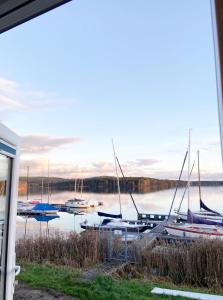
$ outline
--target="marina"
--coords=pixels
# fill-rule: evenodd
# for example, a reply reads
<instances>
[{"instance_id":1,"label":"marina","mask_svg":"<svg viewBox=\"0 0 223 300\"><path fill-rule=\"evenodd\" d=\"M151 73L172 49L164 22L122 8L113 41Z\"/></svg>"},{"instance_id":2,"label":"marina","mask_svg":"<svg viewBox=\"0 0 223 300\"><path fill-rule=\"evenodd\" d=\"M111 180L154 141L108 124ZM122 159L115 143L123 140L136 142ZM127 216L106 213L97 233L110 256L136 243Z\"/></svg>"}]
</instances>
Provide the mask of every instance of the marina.
<instances>
[{"instance_id":1,"label":"marina","mask_svg":"<svg viewBox=\"0 0 223 300\"><path fill-rule=\"evenodd\" d=\"M115 215L119 213L119 204L117 200L117 194L109 194L83 193L84 199L101 202L103 202L103 206L101 207L90 208L85 210L77 210L73 209L68 212L60 211L57 213L59 217L51 220L48 223L48 228L50 232L60 231L63 232L82 232L81 223L86 221L92 224L98 224L103 221L104 217L100 217L97 212L103 207L103 211L109 213L112 211ZM142 194L135 194L133 195L138 208L140 212L145 212L141 215L150 214L150 223L160 222L151 217L159 216L158 218L168 214L169 209L174 192L174 188L166 190ZM42 223L31 216L32 217L22 216L17 216L17 238L23 237L26 228L26 234L29 236L34 236L40 232L40 225L42 233L47 228L46 223ZM216 187L203 187L203 197L207 205L211 205L212 208L220 212L221 212L221 203L219 200L223 191L223 187L220 186ZM128 194L121 194L123 219L128 220L137 220L137 215L134 206ZM58 193L52 193L51 198L52 203L56 206L65 209L64 203L73 197L73 192L67 191ZM198 191L198 187L191 187L191 209L195 211L199 210ZM176 199L176 208L184 191L181 187L178 192L178 196ZM182 210L185 211L187 203L182 203ZM22 196L19 201L25 201L27 196ZM30 198L36 199L37 195L33 194Z\"/></svg>"}]
</instances>

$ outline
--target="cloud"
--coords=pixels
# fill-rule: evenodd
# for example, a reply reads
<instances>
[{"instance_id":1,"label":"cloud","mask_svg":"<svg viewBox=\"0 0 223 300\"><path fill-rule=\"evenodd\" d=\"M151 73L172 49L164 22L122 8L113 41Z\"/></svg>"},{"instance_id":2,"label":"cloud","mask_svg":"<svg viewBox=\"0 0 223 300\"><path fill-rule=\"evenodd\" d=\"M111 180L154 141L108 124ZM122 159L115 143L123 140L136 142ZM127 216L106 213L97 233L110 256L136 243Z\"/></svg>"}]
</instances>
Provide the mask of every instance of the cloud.
<instances>
[{"instance_id":1,"label":"cloud","mask_svg":"<svg viewBox=\"0 0 223 300\"><path fill-rule=\"evenodd\" d=\"M4 106L10 108L25 108L25 105L19 101L18 101L7 96L3 95L0 94L0 102L1 106Z\"/></svg>"},{"instance_id":2,"label":"cloud","mask_svg":"<svg viewBox=\"0 0 223 300\"><path fill-rule=\"evenodd\" d=\"M114 162L100 161L96 161L98 162L93 162L86 166L80 165L75 165L67 163L60 163L54 162L50 163L50 172L52 176L58 177L69 178L82 177L105 176L116 176L115 167ZM141 164L144 159L138 159L131 164L129 162L125 162L121 163L122 168L125 176L144 176L153 177L154 173L154 169L148 169L148 165L144 167L138 163L140 162ZM25 175L26 170L26 166L29 165L33 171L34 176L41 176L43 167L47 170L47 161L39 158L34 160L25 160L27 161L22 160L21 165L21 174ZM151 159L146 159L147 164L151 163L154 161ZM118 170L120 178L122 176L120 170Z\"/></svg>"},{"instance_id":3,"label":"cloud","mask_svg":"<svg viewBox=\"0 0 223 300\"><path fill-rule=\"evenodd\" d=\"M137 159L134 161L128 161L127 164L131 166L145 166L143 167L147 166L150 166L161 162L160 160L148 158L140 158L142 159Z\"/></svg>"},{"instance_id":4,"label":"cloud","mask_svg":"<svg viewBox=\"0 0 223 300\"><path fill-rule=\"evenodd\" d=\"M18 87L18 84L16 82L9 80L8 80L4 78L0 78L0 92L4 92L13 94Z\"/></svg>"},{"instance_id":5,"label":"cloud","mask_svg":"<svg viewBox=\"0 0 223 300\"><path fill-rule=\"evenodd\" d=\"M66 101L66 105L72 105L77 102L73 99L62 99L56 94L51 92L39 90L35 90L27 88L28 87L23 86L17 82L0 77L0 111L5 111L32 110L41 109L54 108L58 106L62 106Z\"/></svg>"},{"instance_id":6,"label":"cloud","mask_svg":"<svg viewBox=\"0 0 223 300\"><path fill-rule=\"evenodd\" d=\"M36 154L45 153L62 146L74 143L79 142L82 140L78 137L59 137L44 135L27 135L22 137L21 150L22 154L28 154L26 153Z\"/></svg>"}]
</instances>

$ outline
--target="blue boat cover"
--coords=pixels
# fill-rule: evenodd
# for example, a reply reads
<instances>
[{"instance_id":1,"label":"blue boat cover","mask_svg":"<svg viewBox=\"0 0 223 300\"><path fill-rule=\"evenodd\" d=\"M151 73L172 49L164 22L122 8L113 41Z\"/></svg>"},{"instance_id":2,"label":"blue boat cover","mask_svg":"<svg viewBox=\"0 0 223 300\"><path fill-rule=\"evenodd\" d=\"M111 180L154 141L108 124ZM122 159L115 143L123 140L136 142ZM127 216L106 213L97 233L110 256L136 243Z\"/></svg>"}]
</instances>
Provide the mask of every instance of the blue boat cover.
<instances>
[{"instance_id":1,"label":"blue boat cover","mask_svg":"<svg viewBox=\"0 0 223 300\"><path fill-rule=\"evenodd\" d=\"M121 219L122 218L122 214L111 214L102 212L98 212L99 217L100 216L112 218L120 218Z\"/></svg>"},{"instance_id":2,"label":"blue boat cover","mask_svg":"<svg viewBox=\"0 0 223 300\"><path fill-rule=\"evenodd\" d=\"M33 217L37 220L35 221L42 222L48 222L56 218L60 218L59 217L58 215L52 216L41 215L37 215Z\"/></svg>"},{"instance_id":3,"label":"blue boat cover","mask_svg":"<svg viewBox=\"0 0 223 300\"><path fill-rule=\"evenodd\" d=\"M46 203L39 203L35 205L32 210L35 211L51 211L58 210L56 207L50 204Z\"/></svg>"},{"instance_id":4,"label":"blue boat cover","mask_svg":"<svg viewBox=\"0 0 223 300\"><path fill-rule=\"evenodd\" d=\"M219 221L210 220L202 217L200 217L194 214L188 209L187 218L187 222L191 224L199 224L214 225L218 225L223 226L223 223Z\"/></svg>"},{"instance_id":5,"label":"blue boat cover","mask_svg":"<svg viewBox=\"0 0 223 300\"><path fill-rule=\"evenodd\" d=\"M211 212L217 215L219 215L221 214L213 210L206 206L202 200L200 198L200 209L203 209L209 212Z\"/></svg>"}]
</instances>

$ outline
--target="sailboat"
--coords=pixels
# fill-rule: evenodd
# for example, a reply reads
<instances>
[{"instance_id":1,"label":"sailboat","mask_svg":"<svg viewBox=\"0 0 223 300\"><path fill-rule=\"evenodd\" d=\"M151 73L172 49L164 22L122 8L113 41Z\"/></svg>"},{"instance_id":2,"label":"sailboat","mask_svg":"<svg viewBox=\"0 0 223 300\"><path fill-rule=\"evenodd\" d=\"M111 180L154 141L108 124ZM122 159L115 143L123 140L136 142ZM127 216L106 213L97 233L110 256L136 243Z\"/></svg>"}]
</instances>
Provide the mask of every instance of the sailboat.
<instances>
[{"instance_id":1,"label":"sailboat","mask_svg":"<svg viewBox=\"0 0 223 300\"><path fill-rule=\"evenodd\" d=\"M197 151L198 177L198 182L199 196L200 210L193 213L193 215L194 223L201 222L203 222L200 224L204 224L204 222L206 219L208 223L208 221L213 221L217 222L214 224L223 226L223 215L216 211L211 209L202 201L201 190L200 170L199 156L199 150ZM187 216L189 215L185 212L180 212L181 205L187 188L186 186L183 196L181 200L180 205L177 211L176 211L180 219L184 221L187 221ZM190 173L190 177L193 170L193 166Z\"/></svg>"},{"instance_id":2,"label":"sailboat","mask_svg":"<svg viewBox=\"0 0 223 300\"><path fill-rule=\"evenodd\" d=\"M114 159L115 169L117 184L118 199L119 203L119 212L118 214L114 214L103 212L98 211L98 215L102 217L110 218L115 219L122 219L122 208L121 201L120 184L118 172L117 161L117 159L114 144L113 139L112 142L113 153Z\"/></svg>"},{"instance_id":3,"label":"sailboat","mask_svg":"<svg viewBox=\"0 0 223 300\"><path fill-rule=\"evenodd\" d=\"M117 232L118 231L130 233L140 233L144 232L149 229L151 229L149 225L144 222L138 221L115 219L105 218L102 222L101 224L90 224L89 225L87 221L81 223L81 228L87 230L95 230L97 231L102 230L109 231L113 231Z\"/></svg>"},{"instance_id":4,"label":"sailboat","mask_svg":"<svg viewBox=\"0 0 223 300\"><path fill-rule=\"evenodd\" d=\"M87 230L105 230L114 231L115 233L119 232L136 233L140 233L146 231L147 229L151 229L149 225L144 222L136 220L137 221L131 220L123 220L122 217L122 210L121 199L120 184L118 172L117 159L113 140L112 139L113 154L114 156L115 170L117 182L117 187L119 206L119 214L112 214L104 212L98 212L98 216L107 217L99 224L90 224L86 221L82 223L81 224L81 228Z\"/></svg>"},{"instance_id":5,"label":"sailboat","mask_svg":"<svg viewBox=\"0 0 223 300\"><path fill-rule=\"evenodd\" d=\"M80 209L86 209L91 207L90 203L86 200L82 199L83 187L83 177L81 180L81 197L79 198L78 199L76 195L77 193L77 184L78 182L76 178L75 181L75 194L74 198L69 200L65 202L65 206L69 208Z\"/></svg>"},{"instance_id":6,"label":"sailboat","mask_svg":"<svg viewBox=\"0 0 223 300\"><path fill-rule=\"evenodd\" d=\"M50 188L50 184L49 167L49 159L48 161L48 180L47 184L48 188L47 198L47 202L43 202L43 186L44 188L43 181L43 177L42 175L41 194L41 203L37 203L33 208L32 210L38 214L49 215L53 215L57 214L58 210L58 208L48 202L50 202L50 193L51 195Z\"/></svg>"},{"instance_id":7,"label":"sailboat","mask_svg":"<svg viewBox=\"0 0 223 300\"><path fill-rule=\"evenodd\" d=\"M190 173L191 175L190 168L190 130L189 132L188 157L188 181L187 185L188 199L188 206L187 219L186 223L168 223L164 224L165 229L167 230L168 234L173 235L178 237L199 238L201 237L215 239L213 238L223 239L223 229L221 226L217 226L214 221L203 219L203 223L199 222L195 223L198 217L201 222L201 218L200 218L191 212L190 207Z\"/></svg>"}]
</instances>

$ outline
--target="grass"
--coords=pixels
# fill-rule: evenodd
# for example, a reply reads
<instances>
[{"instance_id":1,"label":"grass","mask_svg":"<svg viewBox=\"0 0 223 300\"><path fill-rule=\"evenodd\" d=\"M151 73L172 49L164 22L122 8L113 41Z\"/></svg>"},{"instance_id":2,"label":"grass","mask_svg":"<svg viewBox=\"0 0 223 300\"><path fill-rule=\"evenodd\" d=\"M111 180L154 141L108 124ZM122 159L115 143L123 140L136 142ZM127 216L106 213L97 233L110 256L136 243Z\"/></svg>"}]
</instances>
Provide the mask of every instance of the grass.
<instances>
[{"instance_id":1,"label":"grass","mask_svg":"<svg viewBox=\"0 0 223 300\"><path fill-rule=\"evenodd\" d=\"M125 279L115 279L109 276L99 276L95 279L89 282L81 282L80 277L81 273L73 269L63 266L47 265L28 263L23 265L21 273L18 279L32 286L38 288L51 288L68 295L74 296L82 300L117 300L121 299L130 300L144 300L149 299L153 300L164 299L182 300L187 298L178 297L156 296L150 293L155 284L148 281L132 279L127 280ZM163 285L159 283L156 286L170 288L172 287L166 283Z\"/></svg>"}]
</instances>

